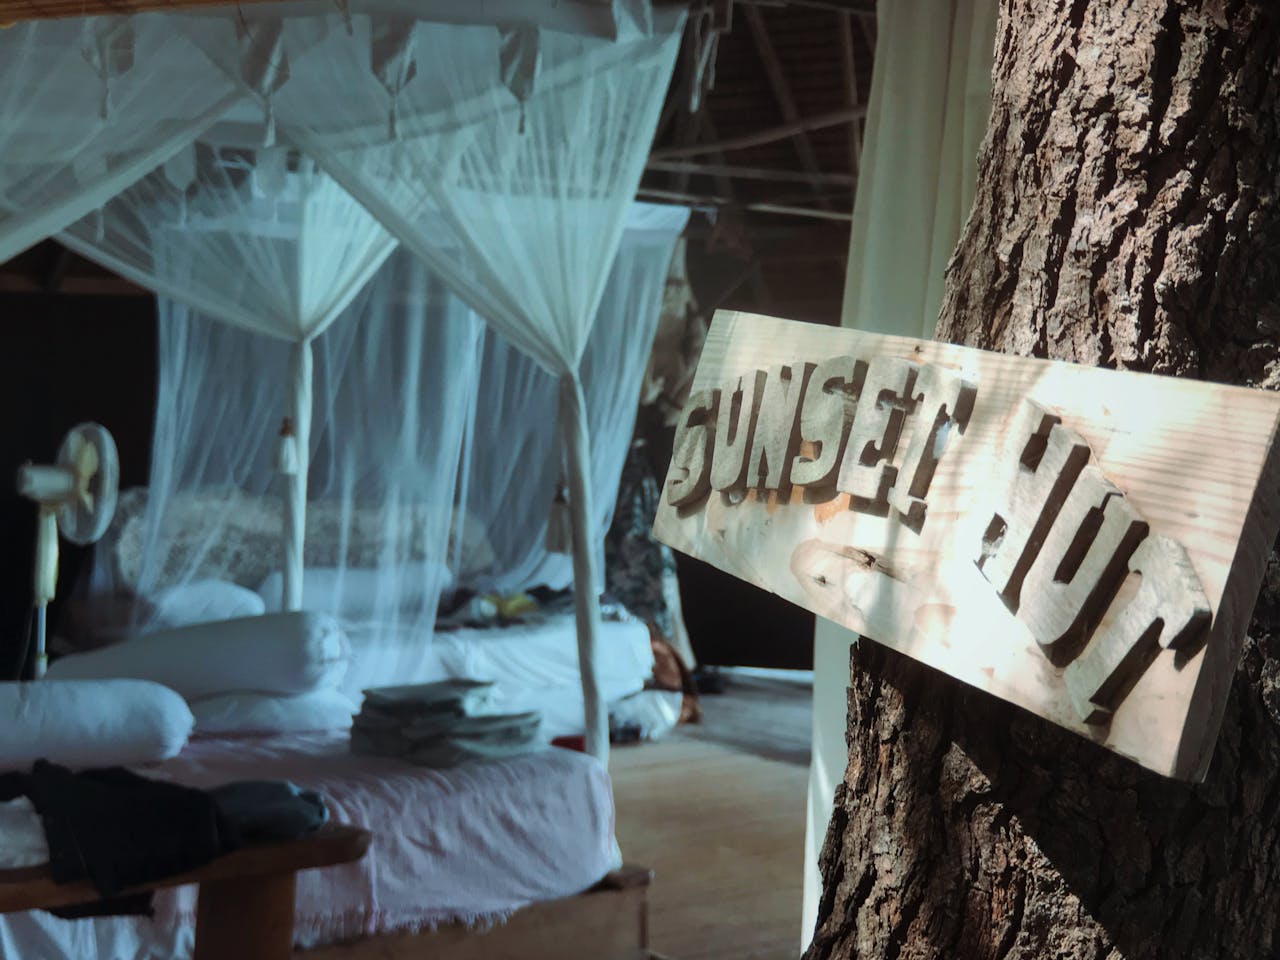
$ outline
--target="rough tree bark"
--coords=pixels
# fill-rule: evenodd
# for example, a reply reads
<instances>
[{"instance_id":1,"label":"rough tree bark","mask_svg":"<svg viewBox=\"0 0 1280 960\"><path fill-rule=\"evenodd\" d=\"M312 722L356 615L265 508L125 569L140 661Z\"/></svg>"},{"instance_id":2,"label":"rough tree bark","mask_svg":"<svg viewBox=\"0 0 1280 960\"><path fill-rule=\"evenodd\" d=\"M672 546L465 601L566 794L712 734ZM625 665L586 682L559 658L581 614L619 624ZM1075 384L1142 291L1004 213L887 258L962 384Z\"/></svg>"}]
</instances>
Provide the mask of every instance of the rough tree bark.
<instances>
[{"instance_id":1,"label":"rough tree bark","mask_svg":"<svg viewBox=\"0 0 1280 960\"><path fill-rule=\"evenodd\" d=\"M1053 726L867 641L853 649L848 740L850 761L822 856L824 893L810 958L1138 960L1142 958L1263 958L1280 956L1280 565L1272 556L1208 780L1198 787L1167 781ZM992 118L981 156L978 196L949 269L938 336L992 349L1273 388L1280 383L1280 7L1278 0L1003 0L997 37Z\"/></svg>"}]
</instances>

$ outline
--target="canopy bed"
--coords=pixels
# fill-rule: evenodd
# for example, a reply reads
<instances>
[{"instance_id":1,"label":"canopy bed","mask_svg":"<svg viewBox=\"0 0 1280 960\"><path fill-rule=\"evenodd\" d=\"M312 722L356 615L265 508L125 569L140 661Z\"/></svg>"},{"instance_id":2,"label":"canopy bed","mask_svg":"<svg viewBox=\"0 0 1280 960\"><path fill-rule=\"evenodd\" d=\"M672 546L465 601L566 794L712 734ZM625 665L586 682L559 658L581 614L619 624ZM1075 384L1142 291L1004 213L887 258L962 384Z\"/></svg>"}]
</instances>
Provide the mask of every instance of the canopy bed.
<instances>
[{"instance_id":1,"label":"canopy bed","mask_svg":"<svg viewBox=\"0 0 1280 960\"><path fill-rule=\"evenodd\" d=\"M552 650L531 672L562 701L572 679L588 756L561 751L438 772L345 753L342 733L205 739L148 772L194 784L264 770L325 790L337 819L374 826L372 852L338 890L300 877L297 936L300 947L503 919L524 905L584 892L617 864L607 772L607 699L635 686L647 652L647 632L635 621L601 622L599 550L626 449L667 265L685 214L632 204L679 43L684 13L639 0L609 5L544 3L513 11L439 4L438 16L388 0L339 5L284 4L18 24L0 37L0 260L48 235L158 294L161 367L150 486L122 510L81 597L97 627L123 596L126 616L111 626L144 633L182 588L205 597L256 594L262 608L331 613L350 635L354 687L465 672L450 656L511 664L522 646ZM191 948L182 889L162 903L158 947L130 920L57 921L32 913L3 917L0 941L21 956L182 956ZM545 614L520 632L445 636L435 618L448 592L504 596L534 588L573 589L572 614ZM429 825L403 813L415 805L434 814ZM627 893L629 930L643 912Z\"/></svg>"}]
</instances>

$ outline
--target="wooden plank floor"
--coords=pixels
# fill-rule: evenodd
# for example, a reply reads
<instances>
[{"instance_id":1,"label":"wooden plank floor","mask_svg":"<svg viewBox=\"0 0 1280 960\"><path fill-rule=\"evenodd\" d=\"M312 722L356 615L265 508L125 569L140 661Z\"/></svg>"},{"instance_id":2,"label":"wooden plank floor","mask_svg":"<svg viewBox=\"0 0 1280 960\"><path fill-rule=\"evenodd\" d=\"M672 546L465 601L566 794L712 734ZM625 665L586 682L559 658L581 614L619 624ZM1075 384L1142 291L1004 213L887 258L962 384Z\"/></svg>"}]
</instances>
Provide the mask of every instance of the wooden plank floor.
<instances>
[{"instance_id":1,"label":"wooden plank floor","mask_svg":"<svg viewBox=\"0 0 1280 960\"><path fill-rule=\"evenodd\" d=\"M672 960L793 960L798 955L803 881L803 849L806 806L807 754L795 745L808 742L810 690L802 685L734 679L727 694L703 698L704 725L682 727L660 743L614 749L611 764L617 810L617 836L626 861L652 866L656 878L650 890L651 948Z\"/></svg>"}]
</instances>

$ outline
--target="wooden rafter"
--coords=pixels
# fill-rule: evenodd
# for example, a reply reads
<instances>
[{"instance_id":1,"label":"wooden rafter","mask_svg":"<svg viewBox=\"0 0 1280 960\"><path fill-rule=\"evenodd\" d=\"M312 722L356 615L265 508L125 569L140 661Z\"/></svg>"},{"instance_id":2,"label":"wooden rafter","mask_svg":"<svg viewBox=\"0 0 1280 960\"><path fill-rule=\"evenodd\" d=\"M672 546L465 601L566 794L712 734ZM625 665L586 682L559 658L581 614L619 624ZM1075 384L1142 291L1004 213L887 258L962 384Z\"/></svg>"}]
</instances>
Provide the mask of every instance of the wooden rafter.
<instances>
[{"instance_id":1,"label":"wooden rafter","mask_svg":"<svg viewBox=\"0 0 1280 960\"><path fill-rule=\"evenodd\" d=\"M691 148L696 147L705 114L705 109L695 114L685 109L681 109L678 113L675 124L675 136L676 144L681 148ZM670 180L670 185L676 192L682 192L688 189L690 175L689 171L675 171Z\"/></svg>"},{"instance_id":2,"label":"wooden rafter","mask_svg":"<svg viewBox=\"0 0 1280 960\"><path fill-rule=\"evenodd\" d=\"M816 224L795 224L782 221L765 221L751 226L752 239L775 250L782 247L793 248L813 244L819 244L826 247L848 243L848 232L837 223L827 226ZM693 222L684 233L685 238L703 240L708 239L715 231L714 226Z\"/></svg>"},{"instance_id":3,"label":"wooden rafter","mask_svg":"<svg viewBox=\"0 0 1280 960\"><path fill-rule=\"evenodd\" d=\"M228 0L0 0L0 27L21 21L83 17L101 15L120 15L154 11L178 11L218 6L224 7L230 5ZM237 6L260 3L281 3L282 0L233 0ZM655 0L655 6L680 5L669 0ZM283 0L284 3L303 2L307 0Z\"/></svg>"},{"instance_id":4,"label":"wooden rafter","mask_svg":"<svg viewBox=\"0 0 1280 960\"><path fill-rule=\"evenodd\" d=\"M49 290L44 281L27 275L14 272L0 272L0 293L40 294L53 292L69 296L151 296L150 292L123 279L109 275L67 276L60 281L56 291Z\"/></svg>"},{"instance_id":5,"label":"wooden rafter","mask_svg":"<svg viewBox=\"0 0 1280 960\"><path fill-rule=\"evenodd\" d=\"M855 185L855 177L845 174L820 173L815 175L804 172L717 163L703 163L691 161L654 159L647 163L646 169L657 172L726 177L732 179L743 179L776 182L792 182L799 181L816 182L826 185L849 187Z\"/></svg>"},{"instance_id":6,"label":"wooden rafter","mask_svg":"<svg viewBox=\"0 0 1280 960\"><path fill-rule=\"evenodd\" d=\"M709 154L718 154L774 142L792 137L803 132L845 124L858 117L866 116L865 106L854 109L847 109L821 114L808 118L721 141L658 149L651 154L653 160L669 160Z\"/></svg>"},{"instance_id":7,"label":"wooden rafter","mask_svg":"<svg viewBox=\"0 0 1280 960\"><path fill-rule=\"evenodd\" d=\"M838 35L840 43L845 84L846 100L850 109L856 109L861 106L854 46L852 15L840 12L837 16ZM856 177L860 168L860 159L862 144L861 117L850 121L850 169Z\"/></svg>"},{"instance_id":8,"label":"wooden rafter","mask_svg":"<svg viewBox=\"0 0 1280 960\"><path fill-rule=\"evenodd\" d=\"M7 25L19 21L66 18L116 14L128 14L152 11L175 11L214 6L227 6L227 0L0 0L0 24ZM272 2L272 0L236 0L241 5L262 2Z\"/></svg>"},{"instance_id":9,"label":"wooden rafter","mask_svg":"<svg viewBox=\"0 0 1280 960\"><path fill-rule=\"evenodd\" d=\"M877 34L877 20L873 17L858 17L856 21L870 50L874 51L876 46Z\"/></svg>"},{"instance_id":10,"label":"wooden rafter","mask_svg":"<svg viewBox=\"0 0 1280 960\"><path fill-rule=\"evenodd\" d=\"M762 304L772 304L772 296L757 257L756 268L749 277L755 299ZM737 196L734 186L724 174L712 174L713 180L717 190L735 201ZM699 126L713 142L719 138L713 119L708 109L704 109L700 115ZM714 163L721 166L725 166L725 159L722 151L717 149L712 151L711 156Z\"/></svg>"},{"instance_id":11,"label":"wooden rafter","mask_svg":"<svg viewBox=\"0 0 1280 960\"><path fill-rule=\"evenodd\" d=\"M773 7L780 5L847 13L860 18L876 18L876 0L736 0L743 5L756 4Z\"/></svg>"},{"instance_id":12,"label":"wooden rafter","mask_svg":"<svg viewBox=\"0 0 1280 960\"><path fill-rule=\"evenodd\" d=\"M70 250L59 245L53 248L48 266L43 275L42 284L47 292L55 293L60 289L74 256Z\"/></svg>"},{"instance_id":13,"label":"wooden rafter","mask_svg":"<svg viewBox=\"0 0 1280 960\"><path fill-rule=\"evenodd\" d=\"M789 124L800 123L801 116L783 67L772 42L762 14L757 7L748 5L742 10L751 32L753 40L775 99L785 122ZM811 179L820 175L821 169L806 130L797 131L793 141L802 166ZM818 202L825 208L830 208L829 201L820 197ZM819 183L810 179L815 194L819 194Z\"/></svg>"},{"instance_id":14,"label":"wooden rafter","mask_svg":"<svg viewBox=\"0 0 1280 960\"><path fill-rule=\"evenodd\" d=\"M711 193L707 194L685 193L642 186L638 192L639 198L699 206L710 206L845 222L849 222L853 218L850 212L828 209L817 209L804 206L751 201L741 202L728 195Z\"/></svg>"}]
</instances>

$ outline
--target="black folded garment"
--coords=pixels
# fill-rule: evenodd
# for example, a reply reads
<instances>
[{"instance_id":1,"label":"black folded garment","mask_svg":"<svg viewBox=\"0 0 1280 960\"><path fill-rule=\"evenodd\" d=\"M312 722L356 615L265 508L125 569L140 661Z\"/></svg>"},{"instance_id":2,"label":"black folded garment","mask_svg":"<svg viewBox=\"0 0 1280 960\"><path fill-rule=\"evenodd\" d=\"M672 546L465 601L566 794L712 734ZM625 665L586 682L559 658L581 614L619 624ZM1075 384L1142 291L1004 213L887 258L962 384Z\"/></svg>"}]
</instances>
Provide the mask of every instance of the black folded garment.
<instances>
[{"instance_id":1,"label":"black folded garment","mask_svg":"<svg viewBox=\"0 0 1280 960\"><path fill-rule=\"evenodd\" d=\"M196 869L250 841L291 839L312 832L328 818L322 798L286 783L250 782L226 785L212 792L147 778L120 767L75 772L40 759L29 773L0 774L0 803L26 795L41 817L50 853L50 873L55 884L89 881L104 900L51 911L61 917L151 914L151 894L118 898L119 891Z\"/></svg>"},{"instance_id":2,"label":"black folded garment","mask_svg":"<svg viewBox=\"0 0 1280 960\"><path fill-rule=\"evenodd\" d=\"M122 889L197 868L233 848L228 832L212 797L201 790L147 779L121 767L74 772L43 760L36 762L30 774L12 773L0 775L0 800L10 800L25 794L41 817L49 847L51 879L60 884L89 881L108 903L96 903L54 912L62 917L111 914L150 914L150 895L112 900Z\"/></svg>"},{"instance_id":3,"label":"black folded garment","mask_svg":"<svg viewBox=\"0 0 1280 960\"><path fill-rule=\"evenodd\" d=\"M312 791L301 790L288 781L236 781L210 790L226 829L233 833L236 845L252 843L283 842L310 834L328 821L328 811L322 796Z\"/></svg>"}]
</instances>

